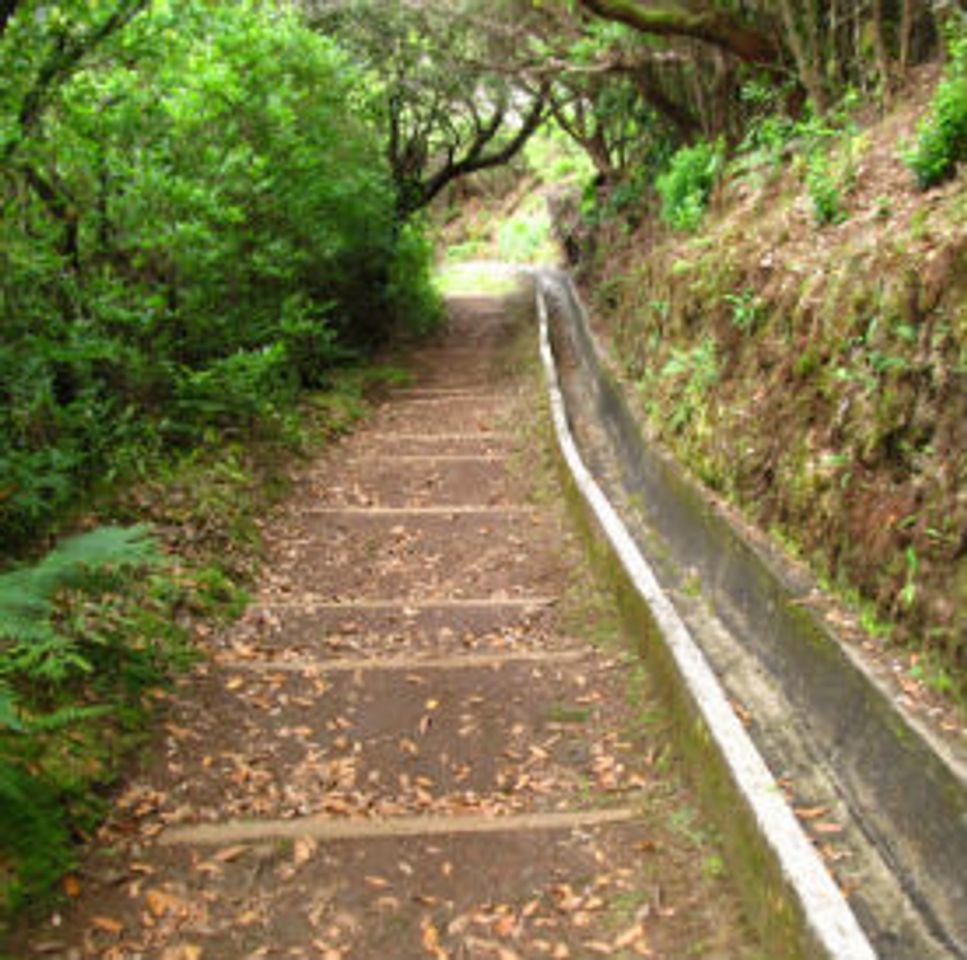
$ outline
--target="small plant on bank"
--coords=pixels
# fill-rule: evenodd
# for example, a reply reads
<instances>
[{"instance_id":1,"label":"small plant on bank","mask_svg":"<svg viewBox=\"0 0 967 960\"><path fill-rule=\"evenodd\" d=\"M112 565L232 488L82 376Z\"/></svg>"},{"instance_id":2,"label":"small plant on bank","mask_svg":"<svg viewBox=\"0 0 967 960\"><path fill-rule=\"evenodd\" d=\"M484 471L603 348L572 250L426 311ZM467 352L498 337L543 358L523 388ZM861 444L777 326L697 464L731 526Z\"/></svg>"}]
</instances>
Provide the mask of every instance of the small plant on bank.
<instances>
[{"instance_id":1,"label":"small plant on bank","mask_svg":"<svg viewBox=\"0 0 967 960\"><path fill-rule=\"evenodd\" d=\"M967 30L961 29L958 34L950 38L948 45L949 60L946 66L943 78L937 88L928 113L920 123L916 144L904 153L904 160L916 177L919 187L925 190L952 177L956 171L957 165L967 159Z\"/></svg>"},{"instance_id":2,"label":"small plant on bank","mask_svg":"<svg viewBox=\"0 0 967 960\"><path fill-rule=\"evenodd\" d=\"M732 322L734 327L744 333L753 332L761 319L762 305L754 290L748 288L737 294L725 294L723 300L732 307Z\"/></svg>"},{"instance_id":3,"label":"small plant on bank","mask_svg":"<svg viewBox=\"0 0 967 960\"><path fill-rule=\"evenodd\" d=\"M672 157L666 171L656 180L656 188L662 202L661 217L675 229L690 232L697 229L704 215L711 192L722 167L724 151L722 143L701 142L693 146L680 148Z\"/></svg>"},{"instance_id":4,"label":"small plant on bank","mask_svg":"<svg viewBox=\"0 0 967 960\"><path fill-rule=\"evenodd\" d=\"M806 179L806 184L813 207L814 220L818 226L841 223L848 218L843 208L841 189L829 158L825 152L817 151L809 158Z\"/></svg>"},{"instance_id":5,"label":"small plant on bank","mask_svg":"<svg viewBox=\"0 0 967 960\"><path fill-rule=\"evenodd\" d=\"M701 342L689 350L673 348L672 355L661 371L662 378L679 380L678 398L670 418L670 425L676 433L687 425L701 406L708 391L718 382L719 374L715 340L707 335Z\"/></svg>"}]
</instances>

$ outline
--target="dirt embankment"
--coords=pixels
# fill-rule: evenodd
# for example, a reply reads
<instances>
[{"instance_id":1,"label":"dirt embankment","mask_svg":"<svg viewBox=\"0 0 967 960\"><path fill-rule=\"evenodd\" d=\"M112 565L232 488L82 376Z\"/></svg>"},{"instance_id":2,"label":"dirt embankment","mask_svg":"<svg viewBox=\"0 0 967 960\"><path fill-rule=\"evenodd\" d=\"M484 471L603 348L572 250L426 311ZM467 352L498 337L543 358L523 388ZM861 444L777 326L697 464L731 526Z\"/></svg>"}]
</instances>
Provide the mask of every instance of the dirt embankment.
<instances>
[{"instance_id":1,"label":"dirt embankment","mask_svg":"<svg viewBox=\"0 0 967 960\"><path fill-rule=\"evenodd\" d=\"M668 235L649 222L632 234L599 237L583 283L599 331L635 388L646 427L711 488L740 506L751 520L777 533L854 602L856 635L892 656L909 697L922 700L932 688L962 694L967 686L967 182L965 172L943 187L920 194L898 154L929 99L931 77L925 76L907 104L842 143L851 172L840 199L845 222L816 227L805 183L805 168L794 156L779 169L763 167L732 176L721 189L699 235Z\"/></svg>"}]
</instances>

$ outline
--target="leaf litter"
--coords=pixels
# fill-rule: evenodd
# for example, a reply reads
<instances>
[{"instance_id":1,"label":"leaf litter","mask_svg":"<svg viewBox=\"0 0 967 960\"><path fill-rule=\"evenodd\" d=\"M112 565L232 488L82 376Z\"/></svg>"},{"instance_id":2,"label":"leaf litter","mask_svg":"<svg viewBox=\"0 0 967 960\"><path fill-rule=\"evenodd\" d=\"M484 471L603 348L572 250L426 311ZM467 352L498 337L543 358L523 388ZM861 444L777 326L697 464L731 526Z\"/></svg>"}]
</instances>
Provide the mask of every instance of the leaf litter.
<instances>
[{"instance_id":1,"label":"leaf litter","mask_svg":"<svg viewBox=\"0 0 967 960\"><path fill-rule=\"evenodd\" d=\"M253 608L236 625L208 639L214 655L174 692L153 765L146 765L114 799L114 813L95 841L63 909L25 938L18 956L41 956L52 943L66 960L85 958L176 960L231 958L496 958L677 957L697 949L707 958L741 958L755 949L727 880L702 870L710 841L684 837L666 824L690 799L671 771L658 774L652 761L661 751L638 727L625 695L624 655L593 649L554 608L428 609L427 602L586 594L591 589L580 552L558 506L543 505L541 514L418 516L312 515L314 505L434 505L434 494L446 489L446 504L527 504L528 482L545 472L540 443L521 433L516 472L494 458L451 481L442 461L407 465L405 483L394 471L365 466L387 449L376 442L385 410L402 433L418 433L427 410L391 400L371 424L308 467L286 509L269 525L270 561ZM374 821L415 814L454 817L604 809L627 804L642 812L633 822L569 830L328 842L312 835L203 848L160 843L173 825L312 818ZM482 380L505 429L516 430L535 406L532 381L495 375L510 339L499 313L485 305L455 319L452 334L479 338L480 350L426 369L429 382ZM421 670L419 658L428 654L577 649L586 655L576 662ZM407 656L413 663L405 670L325 673L325 659L334 656ZM475 426L447 419L461 413L443 405L433 429L473 433ZM271 664L310 657L305 669L275 670ZM835 833L825 811L814 815L818 832ZM585 624L609 615L599 596ZM386 611L352 602L399 599ZM420 450L448 452L441 442Z\"/></svg>"}]
</instances>

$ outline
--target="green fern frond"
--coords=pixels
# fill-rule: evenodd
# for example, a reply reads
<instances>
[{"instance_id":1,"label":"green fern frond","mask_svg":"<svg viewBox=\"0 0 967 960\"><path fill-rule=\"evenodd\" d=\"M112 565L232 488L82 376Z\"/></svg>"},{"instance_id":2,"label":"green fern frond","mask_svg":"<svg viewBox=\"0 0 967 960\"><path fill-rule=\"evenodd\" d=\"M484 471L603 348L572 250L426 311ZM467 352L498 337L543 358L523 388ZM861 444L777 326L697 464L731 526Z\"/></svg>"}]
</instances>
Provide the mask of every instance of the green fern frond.
<instances>
[{"instance_id":1,"label":"green fern frond","mask_svg":"<svg viewBox=\"0 0 967 960\"><path fill-rule=\"evenodd\" d=\"M60 708L53 712L42 716L31 717L25 721L25 729L31 733L48 733L71 726L75 726L81 721L107 715L112 712L112 707L102 705L83 707L69 706Z\"/></svg>"},{"instance_id":2,"label":"green fern frond","mask_svg":"<svg viewBox=\"0 0 967 960\"><path fill-rule=\"evenodd\" d=\"M55 636L48 622L54 596L62 589L85 587L98 572L127 570L155 566L162 559L147 527L139 525L127 528L107 526L70 538L59 545L36 564L0 575L0 636L21 643L50 642Z\"/></svg>"},{"instance_id":3,"label":"green fern frond","mask_svg":"<svg viewBox=\"0 0 967 960\"><path fill-rule=\"evenodd\" d=\"M130 527L104 526L63 541L39 563L29 571L36 586L48 596L58 589L83 585L87 576L96 571L133 569L156 565L162 559L147 526L138 525Z\"/></svg>"},{"instance_id":4,"label":"green fern frond","mask_svg":"<svg viewBox=\"0 0 967 960\"><path fill-rule=\"evenodd\" d=\"M17 708L18 700L14 691L6 684L0 682L0 731L23 732L24 726Z\"/></svg>"}]
</instances>

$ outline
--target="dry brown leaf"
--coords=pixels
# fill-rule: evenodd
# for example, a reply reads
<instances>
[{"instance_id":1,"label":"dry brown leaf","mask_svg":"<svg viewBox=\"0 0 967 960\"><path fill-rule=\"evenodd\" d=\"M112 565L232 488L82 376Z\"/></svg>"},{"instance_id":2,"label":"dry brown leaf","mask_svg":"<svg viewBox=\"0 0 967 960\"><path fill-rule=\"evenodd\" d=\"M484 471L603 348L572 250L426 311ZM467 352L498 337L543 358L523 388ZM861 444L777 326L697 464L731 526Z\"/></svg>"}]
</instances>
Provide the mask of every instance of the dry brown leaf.
<instances>
[{"instance_id":1,"label":"dry brown leaf","mask_svg":"<svg viewBox=\"0 0 967 960\"><path fill-rule=\"evenodd\" d=\"M432 922L425 918L422 925L421 941L425 951L437 960L448 960L448 956L445 950L441 947L439 937L439 932Z\"/></svg>"},{"instance_id":2,"label":"dry brown leaf","mask_svg":"<svg viewBox=\"0 0 967 960\"><path fill-rule=\"evenodd\" d=\"M814 824L812 829L817 833L825 835L829 835L842 833L845 829L842 825L832 822L821 822Z\"/></svg>"},{"instance_id":3,"label":"dry brown leaf","mask_svg":"<svg viewBox=\"0 0 967 960\"><path fill-rule=\"evenodd\" d=\"M169 913L187 913L188 906L184 901L172 894L156 888L152 888L145 892L145 902L150 912L154 917L159 918Z\"/></svg>"},{"instance_id":4,"label":"dry brown leaf","mask_svg":"<svg viewBox=\"0 0 967 960\"><path fill-rule=\"evenodd\" d=\"M637 923L627 929L624 933L620 933L615 937L613 946L615 950L623 950L635 944L642 943L645 938L645 928L639 923Z\"/></svg>"},{"instance_id":5,"label":"dry brown leaf","mask_svg":"<svg viewBox=\"0 0 967 960\"><path fill-rule=\"evenodd\" d=\"M504 937L509 937L513 934L517 924L517 920L513 914L509 914L499 917L493 924L493 931L497 936Z\"/></svg>"},{"instance_id":6,"label":"dry brown leaf","mask_svg":"<svg viewBox=\"0 0 967 960\"><path fill-rule=\"evenodd\" d=\"M201 960L203 952L201 947L193 944L182 944L165 948L161 955L161 960Z\"/></svg>"},{"instance_id":7,"label":"dry brown leaf","mask_svg":"<svg viewBox=\"0 0 967 960\"><path fill-rule=\"evenodd\" d=\"M221 849L215 853L213 859L218 862L226 863L234 861L244 854L250 848L246 845L240 844Z\"/></svg>"},{"instance_id":8,"label":"dry brown leaf","mask_svg":"<svg viewBox=\"0 0 967 960\"><path fill-rule=\"evenodd\" d=\"M301 866L310 860L314 855L318 847L318 843L313 837L300 837L294 842L293 856L293 860L296 866Z\"/></svg>"},{"instance_id":9,"label":"dry brown leaf","mask_svg":"<svg viewBox=\"0 0 967 960\"><path fill-rule=\"evenodd\" d=\"M91 926L99 930L115 935L120 935L124 928L124 924L113 918L105 916L94 916L91 921Z\"/></svg>"},{"instance_id":10,"label":"dry brown leaf","mask_svg":"<svg viewBox=\"0 0 967 960\"><path fill-rule=\"evenodd\" d=\"M320 960L343 960L344 954L342 950L332 947L320 940L314 940L312 944L321 954Z\"/></svg>"}]
</instances>

